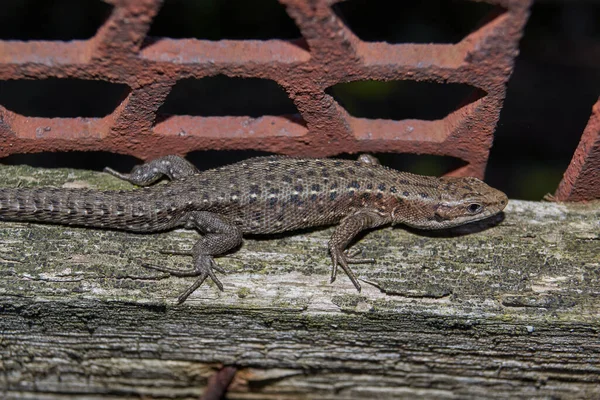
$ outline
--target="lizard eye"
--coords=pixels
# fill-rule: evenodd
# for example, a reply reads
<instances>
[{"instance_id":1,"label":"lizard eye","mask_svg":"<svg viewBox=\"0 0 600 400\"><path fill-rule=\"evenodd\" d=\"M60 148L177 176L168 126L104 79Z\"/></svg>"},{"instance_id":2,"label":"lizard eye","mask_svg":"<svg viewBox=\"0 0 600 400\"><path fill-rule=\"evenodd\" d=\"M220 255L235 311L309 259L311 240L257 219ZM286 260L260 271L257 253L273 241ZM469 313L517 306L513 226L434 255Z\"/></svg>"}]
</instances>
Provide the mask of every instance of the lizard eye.
<instances>
[{"instance_id":1,"label":"lizard eye","mask_svg":"<svg viewBox=\"0 0 600 400\"><path fill-rule=\"evenodd\" d=\"M482 210L482 206L481 205L476 203L471 203L467 208L468 212L472 214L476 214L480 212Z\"/></svg>"}]
</instances>

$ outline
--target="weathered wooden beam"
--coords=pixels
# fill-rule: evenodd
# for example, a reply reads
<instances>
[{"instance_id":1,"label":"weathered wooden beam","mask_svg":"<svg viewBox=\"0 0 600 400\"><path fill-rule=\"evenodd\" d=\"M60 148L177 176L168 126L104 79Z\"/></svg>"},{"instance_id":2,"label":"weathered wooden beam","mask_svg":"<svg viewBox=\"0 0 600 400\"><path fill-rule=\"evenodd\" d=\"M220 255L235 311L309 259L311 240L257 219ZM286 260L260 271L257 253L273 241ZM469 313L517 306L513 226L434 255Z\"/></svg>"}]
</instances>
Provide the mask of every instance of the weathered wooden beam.
<instances>
[{"instance_id":1,"label":"weathered wooden beam","mask_svg":"<svg viewBox=\"0 0 600 400\"><path fill-rule=\"evenodd\" d=\"M0 392L4 398L128 398L147 395L153 398L184 398L201 395L208 378L221 364L240 368L227 398L414 398L596 398L600 397L600 204L574 205L551 203L511 201L503 217L442 233L423 233L391 227L371 232L358 243L365 256L378 258L375 265L355 265L355 272L364 280L362 293L358 293L344 274L329 284L330 262L325 248L331 229L246 241L240 250L217 260L229 273L221 277L226 289L221 293L213 284L204 285L180 306L175 299L193 280L172 277L139 266L142 261L171 266L189 267L190 258L161 254L161 249L190 249L198 233L183 230L151 235L23 223L0 223ZM0 167L0 186L75 186L107 189L131 187L105 174L85 171Z\"/></svg>"}]
</instances>

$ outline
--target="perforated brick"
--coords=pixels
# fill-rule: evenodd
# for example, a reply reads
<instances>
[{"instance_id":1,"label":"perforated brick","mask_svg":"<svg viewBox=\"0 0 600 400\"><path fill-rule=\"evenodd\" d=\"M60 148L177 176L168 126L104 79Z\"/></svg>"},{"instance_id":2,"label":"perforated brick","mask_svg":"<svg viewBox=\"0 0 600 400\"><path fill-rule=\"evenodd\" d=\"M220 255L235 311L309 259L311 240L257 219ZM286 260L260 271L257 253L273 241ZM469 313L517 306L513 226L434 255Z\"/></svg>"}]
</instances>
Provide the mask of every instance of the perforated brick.
<instances>
[{"instance_id":1,"label":"perforated brick","mask_svg":"<svg viewBox=\"0 0 600 400\"><path fill-rule=\"evenodd\" d=\"M161 0L107 0L113 7L112 13L91 39L71 42L36 41L0 41L0 80L61 78L101 80L128 86L123 101L107 116L100 118L54 118L26 117L0 106L0 155L46 151L101 150L127 154L147 159L170 153L184 154L201 149L251 149L287 154L314 156L329 156L342 153L375 152L424 153L456 157L467 163L452 174L483 176L495 127L505 95L505 85L511 73L531 0L486 0L502 10L456 44L395 44L361 41L340 19L332 9L333 0L279 0L302 33L302 40L230 40L214 41L191 39L147 38L146 34L161 5ZM484 94L466 101L463 106L439 120L390 120L353 117L325 91L336 84L359 80L409 80L467 84ZM177 115L157 119L157 112L177 82L188 78L199 79L220 74L231 77L271 79L284 88L301 116L264 116L255 118L235 116L193 116Z\"/></svg>"}]
</instances>

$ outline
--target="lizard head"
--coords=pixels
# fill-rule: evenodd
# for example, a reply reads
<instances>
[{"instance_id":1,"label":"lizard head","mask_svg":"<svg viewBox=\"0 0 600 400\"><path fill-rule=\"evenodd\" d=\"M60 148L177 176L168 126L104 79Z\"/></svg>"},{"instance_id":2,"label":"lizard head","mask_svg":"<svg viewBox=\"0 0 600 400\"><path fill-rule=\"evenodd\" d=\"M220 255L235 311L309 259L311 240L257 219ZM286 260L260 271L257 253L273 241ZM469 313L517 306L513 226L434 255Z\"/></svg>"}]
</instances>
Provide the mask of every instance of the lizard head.
<instances>
[{"instance_id":1,"label":"lizard head","mask_svg":"<svg viewBox=\"0 0 600 400\"><path fill-rule=\"evenodd\" d=\"M460 178L452 177L444 177L440 178L441 184L441 191L440 200L438 204L434 206L433 215L434 228L447 228L457 226L484 219L499 213L504 209L508 202L507 196L502 192L489 186L477 178L469 177Z\"/></svg>"},{"instance_id":2,"label":"lizard head","mask_svg":"<svg viewBox=\"0 0 600 400\"><path fill-rule=\"evenodd\" d=\"M428 197L420 201L417 206L406 207L406 205L399 207L399 212L395 212L398 216L402 215L404 220L395 221L420 229L440 229L449 228L484 219L499 213L504 209L508 202L507 196L502 192L489 186L480 180L472 177L442 177L437 180L438 186L433 195L430 191ZM391 218L394 219L394 212Z\"/></svg>"}]
</instances>

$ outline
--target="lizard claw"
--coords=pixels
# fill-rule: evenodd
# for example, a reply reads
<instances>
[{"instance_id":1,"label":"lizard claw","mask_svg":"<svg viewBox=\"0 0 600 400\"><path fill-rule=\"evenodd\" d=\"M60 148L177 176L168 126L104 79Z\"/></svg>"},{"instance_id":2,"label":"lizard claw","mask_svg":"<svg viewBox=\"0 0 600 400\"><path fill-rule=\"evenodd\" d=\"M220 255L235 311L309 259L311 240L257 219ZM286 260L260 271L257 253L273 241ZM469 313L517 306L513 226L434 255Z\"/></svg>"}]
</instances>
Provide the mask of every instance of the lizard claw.
<instances>
[{"instance_id":1,"label":"lizard claw","mask_svg":"<svg viewBox=\"0 0 600 400\"><path fill-rule=\"evenodd\" d=\"M105 167L103 170L103 172L107 173L113 176L122 180L129 181L130 179L130 174L124 173L119 172L109 167Z\"/></svg>"},{"instance_id":2,"label":"lizard claw","mask_svg":"<svg viewBox=\"0 0 600 400\"><path fill-rule=\"evenodd\" d=\"M360 293L361 289L361 286L356 276L353 272L348 265L350 263L348 257L346 253L341 251L332 249L331 254L333 264L330 282L331 283L335 281L337 274L337 269L339 265L348 276L355 287Z\"/></svg>"},{"instance_id":3,"label":"lizard claw","mask_svg":"<svg viewBox=\"0 0 600 400\"><path fill-rule=\"evenodd\" d=\"M200 273L196 281L178 297L177 304L181 304L197 289L203 284L207 277L210 277L217 287L222 291L224 290L223 286L219 279L215 276L213 269L224 271L215 265L216 264L211 256L208 262L212 265L206 267L199 271L198 268L194 269Z\"/></svg>"},{"instance_id":4,"label":"lizard claw","mask_svg":"<svg viewBox=\"0 0 600 400\"><path fill-rule=\"evenodd\" d=\"M180 304L184 302L192 293L202 285L207 278L210 278L222 292L224 289L223 285L214 272L215 270L221 273L226 273L226 271L217 265L212 256L204 255L200 255L195 257L194 266L192 269L183 270L175 268L166 267L149 264L142 264L144 267L167 273L174 276L181 277L198 277L195 282L178 297L177 303ZM181 254L188 255L192 253L188 252L168 252L171 254Z\"/></svg>"},{"instance_id":5,"label":"lizard claw","mask_svg":"<svg viewBox=\"0 0 600 400\"><path fill-rule=\"evenodd\" d=\"M348 250L344 253L346 253L346 262L349 264L356 264L371 263L375 263L375 259L373 258L354 258L358 255L362 253L361 249L356 248L352 251Z\"/></svg>"},{"instance_id":6,"label":"lizard claw","mask_svg":"<svg viewBox=\"0 0 600 400\"><path fill-rule=\"evenodd\" d=\"M170 250L162 249L158 252L162 254L174 255L178 255L193 256L194 253L190 250Z\"/></svg>"},{"instance_id":7,"label":"lizard claw","mask_svg":"<svg viewBox=\"0 0 600 400\"><path fill-rule=\"evenodd\" d=\"M341 251L338 249L330 249L333 264L330 283L334 282L336 278L338 266L340 266L348 276L355 287L360 293L361 289L361 286L356 276L348 265L351 264L374 263L376 259L370 258L354 258L363 251L359 249L355 249L352 251Z\"/></svg>"}]
</instances>

